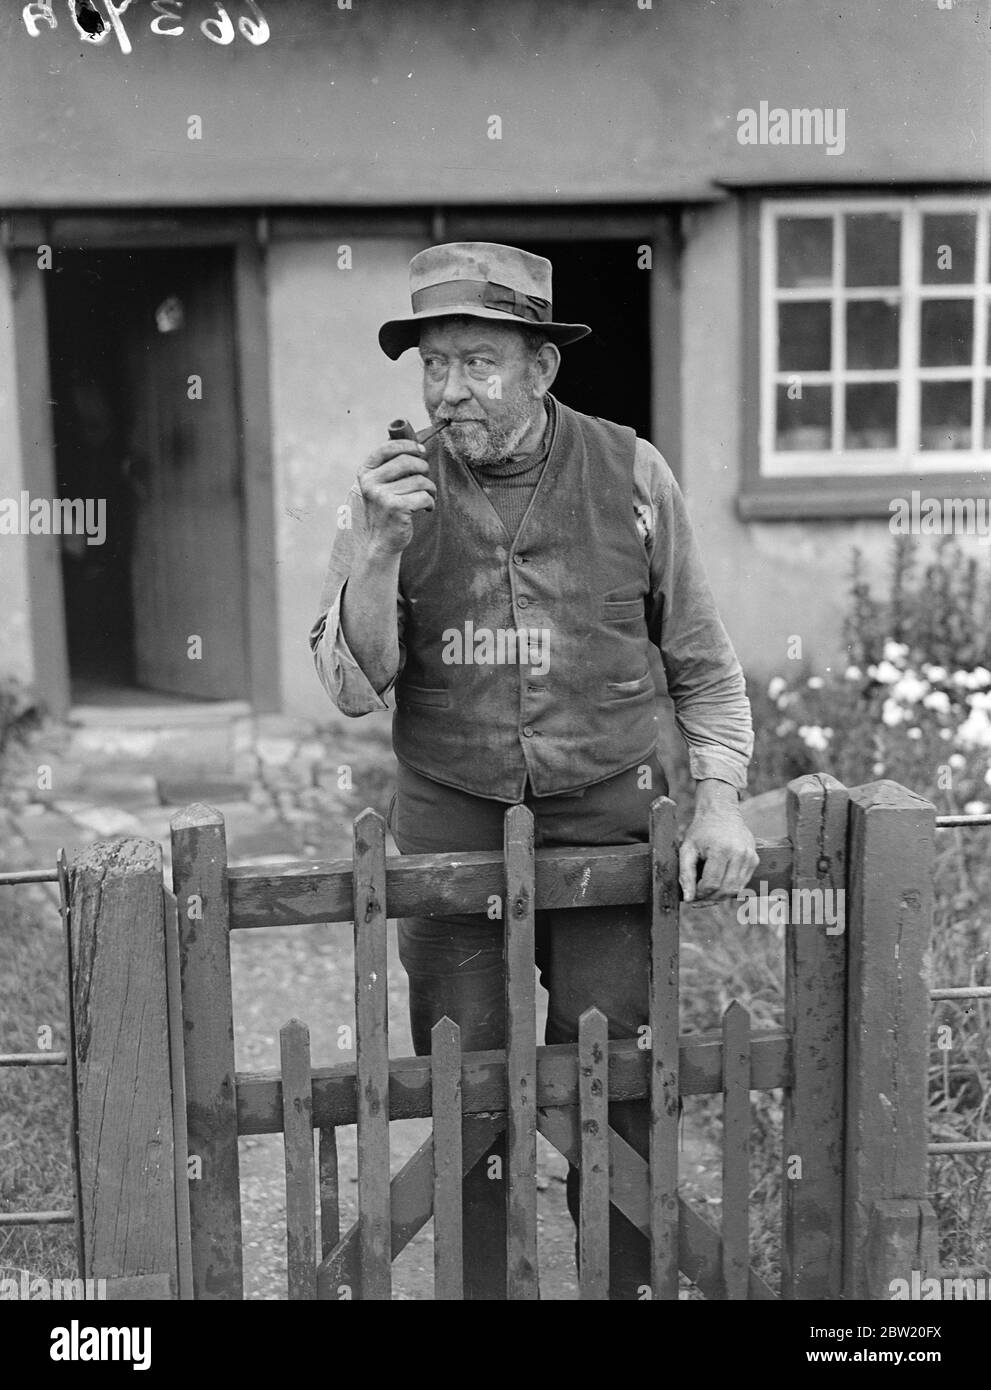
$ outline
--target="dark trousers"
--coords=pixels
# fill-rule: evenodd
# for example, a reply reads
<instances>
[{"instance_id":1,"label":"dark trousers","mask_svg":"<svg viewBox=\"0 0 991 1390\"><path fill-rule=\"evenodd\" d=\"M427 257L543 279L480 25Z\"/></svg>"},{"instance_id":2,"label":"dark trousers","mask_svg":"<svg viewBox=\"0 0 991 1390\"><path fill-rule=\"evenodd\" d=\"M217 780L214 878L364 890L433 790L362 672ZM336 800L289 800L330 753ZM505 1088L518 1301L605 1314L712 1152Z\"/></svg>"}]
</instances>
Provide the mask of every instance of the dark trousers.
<instances>
[{"instance_id":1,"label":"dark trousers","mask_svg":"<svg viewBox=\"0 0 991 1390\"><path fill-rule=\"evenodd\" d=\"M648 1016L649 916L647 905L536 912L536 964L549 997L546 1044L576 1042L580 1015L593 1004L607 1014L610 1038L634 1038ZM399 955L409 978L410 1015L416 1054L429 1054L431 1026L446 1014L459 1025L465 1052L505 1047L503 922L469 914L440 918L406 918L399 921ZM573 793L536 798L528 785L523 801L534 813L536 848L580 845L605 846L648 841L648 805L667 791L667 778L655 754L636 767ZM399 763L397 791L388 821L401 854L502 850L505 805L436 783ZM501 1137L463 1182L465 1298L497 1300L506 1297L506 1232L505 1143ZM610 1210L610 1298L634 1300L649 1281L648 1241L614 1206ZM610 1105L610 1125L643 1156L648 1157L648 1103L644 1100ZM567 1178L567 1201L573 1219L578 1219L578 1171L572 1167Z\"/></svg>"}]
</instances>

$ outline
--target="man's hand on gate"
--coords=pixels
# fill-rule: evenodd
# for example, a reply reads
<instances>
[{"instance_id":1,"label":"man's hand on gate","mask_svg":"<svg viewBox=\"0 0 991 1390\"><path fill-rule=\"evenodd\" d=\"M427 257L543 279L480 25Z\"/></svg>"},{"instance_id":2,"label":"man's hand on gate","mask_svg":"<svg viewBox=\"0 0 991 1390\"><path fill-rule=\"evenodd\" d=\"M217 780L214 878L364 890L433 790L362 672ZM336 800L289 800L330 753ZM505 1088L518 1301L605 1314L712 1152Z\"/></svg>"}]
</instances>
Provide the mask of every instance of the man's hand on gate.
<instances>
[{"instance_id":1,"label":"man's hand on gate","mask_svg":"<svg viewBox=\"0 0 991 1390\"><path fill-rule=\"evenodd\" d=\"M740 812L736 790L730 784L714 779L704 779L697 783L695 814L679 852L679 877L684 901L689 902L736 896L748 882L759 862L754 839ZM701 879L697 880L699 862L704 864Z\"/></svg>"}]
</instances>

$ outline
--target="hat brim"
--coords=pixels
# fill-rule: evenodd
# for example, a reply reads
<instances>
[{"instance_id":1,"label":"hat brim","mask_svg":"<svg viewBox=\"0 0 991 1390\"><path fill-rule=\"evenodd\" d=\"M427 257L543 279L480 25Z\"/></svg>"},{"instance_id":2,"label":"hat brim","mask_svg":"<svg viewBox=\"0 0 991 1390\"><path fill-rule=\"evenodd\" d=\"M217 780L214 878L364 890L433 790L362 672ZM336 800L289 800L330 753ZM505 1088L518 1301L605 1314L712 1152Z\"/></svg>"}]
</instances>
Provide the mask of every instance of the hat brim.
<instances>
[{"instance_id":1,"label":"hat brim","mask_svg":"<svg viewBox=\"0 0 991 1390\"><path fill-rule=\"evenodd\" d=\"M559 346L574 342L591 334L592 330L588 325L551 322L536 322L502 311L483 308L476 304L459 305L455 304L420 311L406 318L387 321L381 326L378 336L381 348L390 359L397 360L401 354L418 343L422 323L435 318L461 316L484 319L537 331Z\"/></svg>"}]
</instances>

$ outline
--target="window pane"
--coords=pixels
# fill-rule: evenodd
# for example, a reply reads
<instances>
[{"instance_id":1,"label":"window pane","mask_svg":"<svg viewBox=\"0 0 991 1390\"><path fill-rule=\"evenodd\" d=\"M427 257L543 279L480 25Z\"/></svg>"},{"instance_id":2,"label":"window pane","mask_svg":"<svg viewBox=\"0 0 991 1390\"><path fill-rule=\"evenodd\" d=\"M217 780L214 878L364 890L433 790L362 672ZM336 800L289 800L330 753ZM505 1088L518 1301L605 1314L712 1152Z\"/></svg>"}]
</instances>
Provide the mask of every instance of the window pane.
<instances>
[{"instance_id":1,"label":"window pane","mask_svg":"<svg viewBox=\"0 0 991 1390\"><path fill-rule=\"evenodd\" d=\"M976 234L976 214L952 214L940 213L923 215L923 242L922 281L927 284L950 283L974 283Z\"/></svg>"},{"instance_id":2,"label":"window pane","mask_svg":"<svg viewBox=\"0 0 991 1390\"><path fill-rule=\"evenodd\" d=\"M897 304L880 301L851 301L846 303L846 366L851 369L876 369L897 367L899 360L899 308Z\"/></svg>"},{"instance_id":3,"label":"window pane","mask_svg":"<svg viewBox=\"0 0 991 1390\"><path fill-rule=\"evenodd\" d=\"M926 300L921 304L920 345L920 362L924 366L970 365L972 361L974 306L970 299Z\"/></svg>"},{"instance_id":4,"label":"window pane","mask_svg":"<svg viewBox=\"0 0 991 1390\"><path fill-rule=\"evenodd\" d=\"M789 387L780 384L777 389L777 424L775 446L778 451L820 451L829 449L831 440L831 387L827 385ZM800 399L789 399L789 391L793 396L797 390L801 391Z\"/></svg>"},{"instance_id":5,"label":"window pane","mask_svg":"<svg viewBox=\"0 0 991 1390\"><path fill-rule=\"evenodd\" d=\"M984 450L991 450L991 378L986 378L984 382L984 413L983 446Z\"/></svg>"},{"instance_id":6,"label":"window pane","mask_svg":"<svg viewBox=\"0 0 991 1390\"><path fill-rule=\"evenodd\" d=\"M846 387L846 408L845 447L849 449L893 449L897 447L898 385L893 382L848 383Z\"/></svg>"},{"instance_id":7,"label":"window pane","mask_svg":"<svg viewBox=\"0 0 991 1390\"><path fill-rule=\"evenodd\" d=\"M901 283L900 258L901 217L899 213L882 213L878 214L851 214L844 217L846 240L846 264L845 283L849 286L861 286L874 285L897 286Z\"/></svg>"},{"instance_id":8,"label":"window pane","mask_svg":"<svg viewBox=\"0 0 991 1390\"><path fill-rule=\"evenodd\" d=\"M778 304L779 371L829 370L831 354L831 305L827 300L806 302L782 303Z\"/></svg>"},{"instance_id":9,"label":"window pane","mask_svg":"<svg viewBox=\"0 0 991 1390\"><path fill-rule=\"evenodd\" d=\"M923 382L921 386L921 421L920 442L923 450L938 450L970 449L971 445L971 383L967 381Z\"/></svg>"},{"instance_id":10,"label":"window pane","mask_svg":"<svg viewBox=\"0 0 991 1390\"><path fill-rule=\"evenodd\" d=\"M783 287L803 287L829 285L832 279L832 252L833 226L831 218L783 217L777 220L778 255L777 284Z\"/></svg>"}]
</instances>

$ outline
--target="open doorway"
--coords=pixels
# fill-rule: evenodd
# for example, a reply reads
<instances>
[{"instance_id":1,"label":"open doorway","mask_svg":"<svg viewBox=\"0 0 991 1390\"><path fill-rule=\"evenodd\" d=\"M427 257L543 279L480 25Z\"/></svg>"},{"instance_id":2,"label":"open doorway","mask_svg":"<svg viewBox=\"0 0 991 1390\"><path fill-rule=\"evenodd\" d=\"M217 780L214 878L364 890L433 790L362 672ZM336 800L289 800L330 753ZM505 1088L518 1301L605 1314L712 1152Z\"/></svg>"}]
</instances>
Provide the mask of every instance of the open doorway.
<instances>
[{"instance_id":1,"label":"open doorway","mask_svg":"<svg viewBox=\"0 0 991 1390\"><path fill-rule=\"evenodd\" d=\"M553 307L556 320L587 323L593 334L563 350L561 367L552 393L576 410L632 427L640 437L651 439L651 342L649 276L637 264L637 245L628 240L521 241L521 248L549 258L553 266Z\"/></svg>"},{"instance_id":2,"label":"open doorway","mask_svg":"<svg viewBox=\"0 0 991 1390\"><path fill-rule=\"evenodd\" d=\"M62 498L93 499L105 509L105 538L95 546L80 536L62 536L61 557L72 699L75 703L114 702L126 690L157 691L185 698L234 699L246 696L248 685L243 563L242 479L231 252L218 247L186 251L136 250L60 251L56 272L46 277L56 488Z\"/></svg>"}]
</instances>

